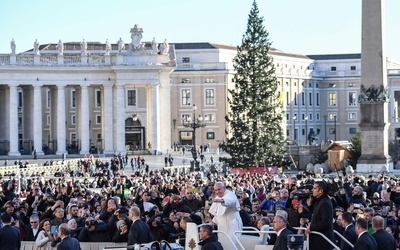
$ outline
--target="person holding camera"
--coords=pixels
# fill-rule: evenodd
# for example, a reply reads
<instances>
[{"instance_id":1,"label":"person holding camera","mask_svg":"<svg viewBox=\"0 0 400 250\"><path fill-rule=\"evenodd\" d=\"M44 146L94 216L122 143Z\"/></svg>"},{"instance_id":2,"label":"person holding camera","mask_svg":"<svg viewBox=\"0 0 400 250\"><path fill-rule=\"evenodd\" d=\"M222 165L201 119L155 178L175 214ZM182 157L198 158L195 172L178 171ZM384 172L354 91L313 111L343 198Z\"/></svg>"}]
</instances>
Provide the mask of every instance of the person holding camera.
<instances>
[{"instance_id":1,"label":"person holding camera","mask_svg":"<svg viewBox=\"0 0 400 250\"><path fill-rule=\"evenodd\" d=\"M79 234L78 239L81 242L109 242L110 240L107 224L102 221L97 221L92 217L87 217L85 221L85 225L84 227Z\"/></svg>"},{"instance_id":2,"label":"person holding camera","mask_svg":"<svg viewBox=\"0 0 400 250\"><path fill-rule=\"evenodd\" d=\"M42 250L49 249L51 246L51 242L55 240L57 238L57 234L56 232L54 236L50 231L51 227L50 218L49 220L48 218L41 221L40 226L41 231L39 233L36 239L35 244L37 250Z\"/></svg>"}]
</instances>

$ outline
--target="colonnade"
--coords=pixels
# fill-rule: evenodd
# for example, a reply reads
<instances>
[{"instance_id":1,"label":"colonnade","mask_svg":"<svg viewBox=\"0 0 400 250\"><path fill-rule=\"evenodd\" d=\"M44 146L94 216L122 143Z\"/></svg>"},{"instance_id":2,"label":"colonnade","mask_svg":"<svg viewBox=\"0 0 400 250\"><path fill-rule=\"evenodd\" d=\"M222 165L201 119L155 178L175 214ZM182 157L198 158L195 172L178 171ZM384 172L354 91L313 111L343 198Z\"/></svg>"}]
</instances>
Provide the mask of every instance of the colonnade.
<instances>
[{"instance_id":1,"label":"colonnade","mask_svg":"<svg viewBox=\"0 0 400 250\"><path fill-rule=\"evenodd\" d=\"M91 138L91 121L95 120L94 111L101 115L101 123L97 125L101 133L103 154L126 153L125 142L125 120L132 115L132 109L126 105L126 84L106 82L93 84L84 82L68 83L63 82L54 84L32 82L27 84L12 83L5 85L0 85L0 119L6 124L0 127L0 140L9 141L8 156L19 156L21 148L19 142L24 139L34 141L32 146L36 151L37 155L43 155L43 141L50 140L56 141L55 154L60 155L68 153L67 148L68 133L75 133L78 141L81 155L90 153L90 139L98 139L97 137ZM146 101L139 117L143 117L142 123L146 128L146 139L151 145L150 152L155 153L161 152L161 148L170 144L170 136L161 140L161 133L170 133L170 125L161 129L161 119L170 123L170 117L169 92L169 87L165 88L160 97L160 82L155 81L143 85L146 89ZM100 89L101 97L101 107L94 107L94 89ZM75 101L69 94L71 90L75 90ZM71 119L71 115L75 115L75 123ZM160 104L161 97L165 100ZM166 100L169 105L164 105ZM72 107L71 102L76 104Z\"/></svg>"}]
</instances>

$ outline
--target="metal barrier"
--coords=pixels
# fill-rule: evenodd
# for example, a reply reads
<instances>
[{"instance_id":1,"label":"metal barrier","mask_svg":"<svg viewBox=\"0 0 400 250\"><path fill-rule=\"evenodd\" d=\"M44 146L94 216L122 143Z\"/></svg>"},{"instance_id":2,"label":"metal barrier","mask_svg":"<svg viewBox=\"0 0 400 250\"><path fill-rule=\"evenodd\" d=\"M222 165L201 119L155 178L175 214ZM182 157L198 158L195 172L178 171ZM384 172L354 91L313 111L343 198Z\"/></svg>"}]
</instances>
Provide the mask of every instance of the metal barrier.
<instances>
[{"instance_id":1,"label":"metal barrier","mask_svg":"<svg viewBox=\"0 0 400 250\"><path fill-rule=\"evenodd\" d=\"M80 242L81 250L97 250L111 247L118 248L116 247L125 248L126 250L127 244L128 243L124 243L104 242ZM21 244L21 250L35 250L37 249L36 244L34 241L22 241Z\"/></svg>"}]
</instances>

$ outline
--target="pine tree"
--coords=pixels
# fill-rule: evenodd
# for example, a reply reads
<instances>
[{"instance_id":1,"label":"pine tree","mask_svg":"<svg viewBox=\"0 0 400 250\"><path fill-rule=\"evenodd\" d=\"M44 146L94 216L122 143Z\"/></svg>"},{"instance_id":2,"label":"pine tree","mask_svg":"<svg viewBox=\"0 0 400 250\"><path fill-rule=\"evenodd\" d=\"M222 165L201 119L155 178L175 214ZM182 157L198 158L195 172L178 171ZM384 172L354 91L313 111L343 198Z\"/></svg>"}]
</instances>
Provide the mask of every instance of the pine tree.
<instances>
[{"instance_id":1,"label":"pine tree","mask_svg":"<svg viewBox=\"0 0 400 250\"><path fill-rule=\"evenodd\" d=\"M225 118L227 122L227 140L225 143L225 150L230 154L231 158L227 160L229 165L233 167L268 166L280 166L285 152L284 146L285 142L283 135L282 123L283 119L282 110L282 105L277 90L278 86L275 74L275 69L272 57L268 55L271 44L268 38L268 34L263 24L264 18L259 16L259 10L256 1L254 1L248 17L247 29L242 39L242 45L238 46L237 55L234 60L235 76L235 88L228 91L230 96L228 99L230 110Z\"/></svg>"},{"instance_id":2,"label":"pine tree","mask_svg":"<svg viewBox=\"0 0 400 250\"><path fill-rule=\"evenodd\" d=\"M352 145L350 149L349 150L350 155L348 161L349 165L350 165L354 168L356 168L358 160L361 155L361 132L359 131L357 131L355 135L352 137L351 142Z\"/></svg>"}]
</instances>

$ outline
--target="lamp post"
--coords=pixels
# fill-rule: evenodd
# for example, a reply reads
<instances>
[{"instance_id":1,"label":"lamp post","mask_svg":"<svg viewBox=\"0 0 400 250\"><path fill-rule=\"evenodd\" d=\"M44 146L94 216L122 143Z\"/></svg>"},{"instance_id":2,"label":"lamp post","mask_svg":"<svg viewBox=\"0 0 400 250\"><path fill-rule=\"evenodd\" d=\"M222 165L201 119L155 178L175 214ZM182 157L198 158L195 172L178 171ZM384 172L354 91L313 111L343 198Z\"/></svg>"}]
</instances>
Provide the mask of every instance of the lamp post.
<instances>
[{"instance_id":1,"label":"lamp post","mask_svg":"<svg viewBox=\"0 0 400 250\"><path fill-rule=\"evenodd\" d=\"M337 117L335 114L334 119L334 131L335 135L334 139L335 137L335 143L337 139L337 133L336 129L337 121Z\"/></svg>"},{"instance_id":2,"label":"lamp post","mask_svg":"<svg viewBox=\"0 0 400 250\"><path fill-rule=\"evenodd\" d=\"M327 115L325 115L324 118L324 140L326 145L327 143L327 138L326 134L327 130L326 132L327 119Z\"/></svg>"},{"instance_id":3,"label":"lamp post","mask_svg":"<svg viewBox=\"0 0 400 250\"><path fill-rule=\"evenodd\" d=\"M303 119L305 119L306 125L305 136L306 138L305 143L306 141L305 145L308 145L308 116L307 116Z\"/></svg>"},{"instance_id":4,"label":"lamp post","mask_svg":"<svg viewBox=\"0 0 400 250\"><path fill-rule=\"evenodd\" d=\"M196 115L197 106L194 104L193 104L193 122L192 120L189 116L186 121L184 120L182 120L182 124L184 127L193 129L193 141L192 156L194 160L194 163L196 163L197 157L196 138L196 129L198 128L205 127L206 125L206 121L200 114L197 118Z\"/></svg>"},{"instance_id":5,"label":"lamp post","mask_svg":"<svg viewBox=\"0 0 400 250\"><path fill-rule=\"evenodd\" d=\"M293 137L295 145L296 143L296 125L297 115L295 114L292 118L294 122L293 133L294 131Z\"/></svg>"}]
</instances>

